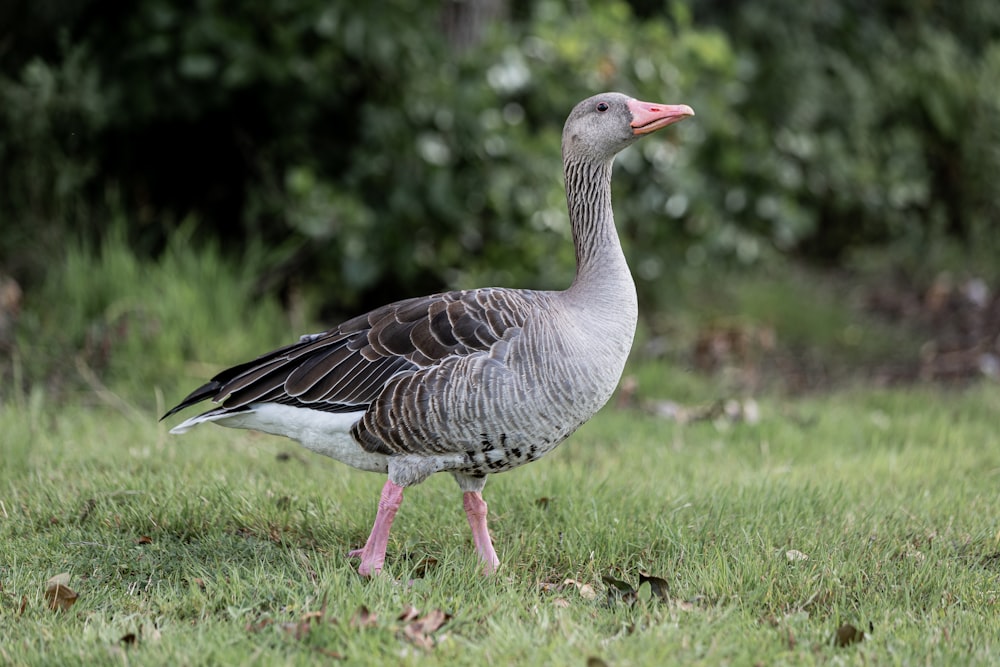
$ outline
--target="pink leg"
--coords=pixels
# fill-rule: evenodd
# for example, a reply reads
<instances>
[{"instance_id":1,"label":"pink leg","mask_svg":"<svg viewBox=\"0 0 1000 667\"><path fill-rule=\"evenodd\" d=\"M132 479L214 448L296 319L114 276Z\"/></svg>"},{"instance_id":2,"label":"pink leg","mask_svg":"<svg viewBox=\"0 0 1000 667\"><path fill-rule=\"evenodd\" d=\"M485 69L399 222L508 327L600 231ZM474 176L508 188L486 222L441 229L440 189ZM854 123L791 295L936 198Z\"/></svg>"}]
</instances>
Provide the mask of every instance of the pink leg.
<instances>
[{"instance_id":1,"label":"pink leg","mask_svg":"<svg viewBox=\"0 0 1000 667\"><path fill-rule=\"evenodd\" d=\"M499 565L499 560L494 549L487 525L487 505L479 492L464 492L463 503L472 532L475 546L478 553L485 564L483 572L489 574L494 573Z\"/></svg>"},{"instance_id":2,"label":"pink leg","mask_svg":"<svg viewBox=\"0 0 1000 667\"><path fill-rule=\"evenodd\" d=\"M361 562L357 572L363 576L368 576L379 573L383 568L390 529L396 513L402 503L403 488L388 480L383 488L376 517L371 533L364 547L350 552L347 557L361 557Z\"/></svg>"}]
</instances>

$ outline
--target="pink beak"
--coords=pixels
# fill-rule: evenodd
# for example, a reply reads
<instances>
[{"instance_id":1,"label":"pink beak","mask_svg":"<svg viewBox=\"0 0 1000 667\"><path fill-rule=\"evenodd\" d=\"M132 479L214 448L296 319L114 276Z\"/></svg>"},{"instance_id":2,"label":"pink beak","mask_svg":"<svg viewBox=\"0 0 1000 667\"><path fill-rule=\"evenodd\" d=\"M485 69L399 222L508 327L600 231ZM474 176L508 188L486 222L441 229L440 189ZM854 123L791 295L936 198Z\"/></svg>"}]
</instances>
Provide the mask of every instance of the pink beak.
<instances>
[{"instance_id":1,"label":"pink beak","mask_svg":"<svg viewBox=\"0 0 1000 667\"><path fill-rule=\"evenodd\" d=\"M631 126L635 135L640 135L650 133L691 116L695 115L693 109L686 105L670 105L656 104L630 99L627 104L632 114Z\"/></svg>"}]
</instances>

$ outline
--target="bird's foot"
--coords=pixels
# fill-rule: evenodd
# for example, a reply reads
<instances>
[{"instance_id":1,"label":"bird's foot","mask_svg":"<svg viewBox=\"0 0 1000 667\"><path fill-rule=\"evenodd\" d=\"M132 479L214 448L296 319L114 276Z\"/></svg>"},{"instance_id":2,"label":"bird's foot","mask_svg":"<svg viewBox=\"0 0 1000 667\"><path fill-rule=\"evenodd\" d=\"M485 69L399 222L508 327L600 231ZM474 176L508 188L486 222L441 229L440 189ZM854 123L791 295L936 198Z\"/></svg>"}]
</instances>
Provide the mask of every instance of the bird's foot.
<instances>
[{"instance_id":1,"label":"bird's foot","mask_svg":"<svg viewBox=\"0 0 1000 667\"><path fill-rule=\"evenodd\" d=\"M495 573L500 563L492 543L487 524L487 505L479 492L465 492L463 499L463 503L473 536L473 540L478 554L484 563L483 574L488 575Z\"/></svg>"},{"instance_id":2,"label":"bird's foot","mask_svg":"<svg viewBox=\"0 0 1000 667\"><path fill-rule=\"evenodd\" d=\"M385 556L384 552L380 555L370 552L366 544L365 548L353 550L348 553L348 558L360 558L361 562L358 568L358 573L362 576L368 577L379 574L383 569Z\"/></svg>"},{"instance_id":3,"label":"bird's foot","mask_svg":"<svg viewBox=\"0 0 1000 667\"><path fill-rule=\"evenodd\" d=\"M385 555L391 525L402 500L403 487L396 485L391 480L386 482L381 495L377 515L371 532L364 548L350 551L348 557L361 557L361 562L358 569L359 574L363 576L371 576L382 571L384 565Z\"/></svg>"}]
</instances>

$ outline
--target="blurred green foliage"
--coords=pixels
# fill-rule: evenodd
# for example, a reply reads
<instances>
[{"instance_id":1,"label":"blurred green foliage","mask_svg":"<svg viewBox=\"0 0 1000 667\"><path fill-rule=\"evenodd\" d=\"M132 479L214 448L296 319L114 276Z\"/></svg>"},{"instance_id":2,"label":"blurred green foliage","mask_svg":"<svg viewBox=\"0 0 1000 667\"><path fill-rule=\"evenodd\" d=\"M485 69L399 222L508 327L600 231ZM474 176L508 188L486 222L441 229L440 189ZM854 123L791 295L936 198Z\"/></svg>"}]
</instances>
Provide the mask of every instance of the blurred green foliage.
<instances>
[{"instance_id":1,"label":"blurred green foliage","mask_svg":"<svg viewBox=\"0 0 1000 667\"><path fill-rule=\"evenodd\" d=\"M305 331L314 315L296 299L293 308L284 308L272 297L262 295L254 288L254 275L260 263L260 248L251 245L238 260L224 255L214 241L191 249L192 224L182 225L155 260L138 258L125 239L126 225L119 219L112 221L100 244L67 241L59 261L48 267L43 283L28 297L29 305L20 318L14 381L0 389L0 403L23 388L44 388L50 396L87 404L108 399L105 385L114 392L162 414L165 402L177 399L218 370L218 364L254 358L266 346L276 347L295 339L288 331Z\"/></svg>"},{"instance_id":2,"label":"blurred green foliage","mask_svg":"<svg viewBox=\"0 0 1000 667\"><path fill-rule=\"evenodd\" d=\"M669 298L669 275L720 261L752 263L780 251L832 262L875 244L903 249L915 271L930 248L943 239L981 249L994 241L1000 194L993 182L1000 171L1000 3L990 0L944 3L760 0L749 2L516 2L473 49L453 49L439 27L444 0L391 0L375 3L286 0L269 3L147 0L117 4L86 0L79 2L11 3L0 14L0 266L32 287L61 256L68 237L98 243L115 219L125 219L125 235L140 256L159 258L184 220L196 221L192 244L214 243L241 262L252 245L258 293L304 292L333 318L382 301L451 286L490 284L561 288L572 276L572 258L562 187L558 140L563 119L577 99L610 88L655 101L689 103L699 115L621 156L615 187L619 222L643 300L654 305Z\"/></svg>"},{"instance_id":3,"label":"blurred green foliage","mask_svg":"<svg viewBox=\"0 0 1000 667\"><path fill-rule=\"evenodd\" d=\"M973 245L993 240L1000 215L1000 192L991 183L1000 166L1000 4L986 0L910 3L889 0L798 3L776 0L757 0L722 11L722 3L698 4L700 18L722 28L743 53L752 54L753 77L737 110L748 121L739 128L752 134L748 140L766 160L755 165L734 159L726 176L744 182L756 214L742 218L751 228L766 233L783 247L794 247L818 259L834 259L859 246L899 242L910 245L918 262L933 245L949 237Z\"/></svg>"}]
</instances>

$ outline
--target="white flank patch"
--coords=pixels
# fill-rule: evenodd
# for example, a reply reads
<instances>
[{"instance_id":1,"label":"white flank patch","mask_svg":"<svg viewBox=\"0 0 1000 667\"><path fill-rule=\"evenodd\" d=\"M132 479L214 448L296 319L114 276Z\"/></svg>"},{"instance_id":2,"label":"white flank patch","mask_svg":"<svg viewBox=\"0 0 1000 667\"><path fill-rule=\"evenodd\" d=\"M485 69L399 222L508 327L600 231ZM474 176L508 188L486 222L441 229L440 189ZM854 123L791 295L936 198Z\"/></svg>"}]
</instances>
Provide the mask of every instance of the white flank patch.
<instances>
[{"instance_id":1,"label":"white flank patch","mask_svg":"<svg viewBox=\"0 0 1000 667\"><path fill-rule=\"evenodd\" d=\"M297 441L311 451L328 456L355 468L376 472L387 472L387 456L364 451L350 434L351 428L365 414L364 410L347 413L335 413L274 403L260 403L250 405L250 410L233 413L220 413L210 412L188 419L169 431L175 434L183 433L202 422L215 422L222 426L255 430L287 437Z\"/></svg>"}]
</instances>

